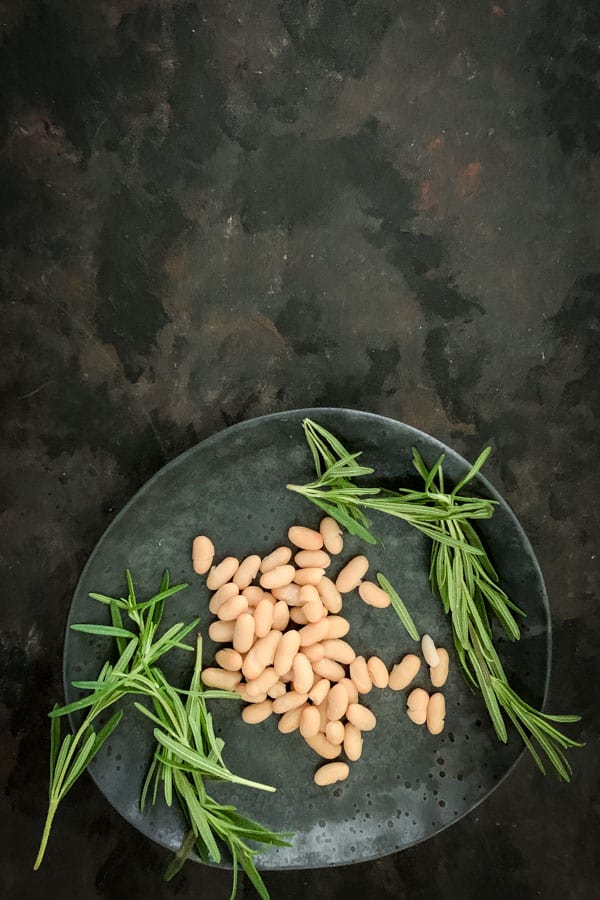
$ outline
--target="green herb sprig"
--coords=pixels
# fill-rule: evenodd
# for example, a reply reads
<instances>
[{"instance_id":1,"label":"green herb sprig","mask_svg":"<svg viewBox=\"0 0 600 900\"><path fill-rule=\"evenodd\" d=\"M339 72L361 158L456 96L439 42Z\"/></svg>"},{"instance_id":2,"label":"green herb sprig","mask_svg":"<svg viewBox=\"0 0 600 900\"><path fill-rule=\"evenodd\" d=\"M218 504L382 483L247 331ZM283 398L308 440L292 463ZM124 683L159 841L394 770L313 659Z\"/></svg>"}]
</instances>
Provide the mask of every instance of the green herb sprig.
<instances>
[{"instance_id":1,"label":"green herb sprig","mask_svg":"<svg viewBox=\"0 0 600 900\"><path fill-rule=\"evenodd\" d=\"M317 480L306 485L288 485L289 489L302 495L334 518L350 532L371 543L377 541L364 511L370 509L397 516L427 535L433 541L429 578L432 590L441 597L445 613L451 616L454 642L460 667L469 685L481 692L498 739L506 743L508 737L504 715L512 722L541 771L546 772L539 750L545 755L561 780L569 781L572 770L564 751L583 745L562 734L552 723L563 724L579 721L580 717L572 715L556 716L544 713L527 704L511 687L493 642L491 618L495 618L512 641L520 638L520 630L516 617L525 613L510 600L499 584L499 578L471 521L491 517L496 502L461 494L485 463L491 448L485 449L467 474L449 493L444 486L443 453L429 470L417 451L413 449L413 465L424 481L424 491L401 489L395 492L374 487L362 488L351 479L372 474L374 470L358 463L361 453L349 453L337 438L318 423L305 418L302 426L315 463ZM392 603L405 627L411 633L404 604L399 608L382 577L378 576L379 584L392 596Z\"/></svg>"}]
</instances>

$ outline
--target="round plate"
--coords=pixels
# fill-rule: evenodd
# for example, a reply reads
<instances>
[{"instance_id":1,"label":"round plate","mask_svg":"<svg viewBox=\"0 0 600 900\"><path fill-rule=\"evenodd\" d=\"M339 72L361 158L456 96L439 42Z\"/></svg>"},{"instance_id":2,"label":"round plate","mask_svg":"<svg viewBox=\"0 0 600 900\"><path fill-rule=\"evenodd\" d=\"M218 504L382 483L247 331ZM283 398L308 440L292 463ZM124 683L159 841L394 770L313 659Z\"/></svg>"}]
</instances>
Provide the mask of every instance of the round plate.
<instances>
[{"instance_id":1,"label":"round plate","mask_svg":"<svg viewBox=\"0 0 600 900\"><path fill-rule=\"evenodd\" d=\"M405 693L374 689L364 700L377 716L377 728L365 736L363 754L344 783L321 789L312 782L318 759L297 733L280 735L274 716L258 726L245 726L235 701L211 702L218 733L226 740L224 758L233 772L277 787L274 795L230 784L211 784L213 795L273 829L296 832L292 847L266 851L257 861L261 868L320 867L376 858L420 841L447 827L485 798L509 771L523 749L514 732L505 746L496 740L481 697L471 694L454 665L444 690L447 706L446 730L437 738L412 723L405 714ZM166 603L165 626L199 616L204 636L211 620L204 581L191 570L190 550L193 537L204 532L213 538L218 556L264 554L285 541L288 527L295 522L315 527L321 517L316 507L286 489L286 483L305 483L313 478L312 460L300 424L307 414L335 433L351 451L364 450L363 462L375 468L378 482L394 487L416 484L410 450L415 445L429 465L445 451L444 472L453 483L469 469L461 457L431 437L401 423L365 412L337 409L315 409L281 413L249 421L216 434L169 463L143 487L109 526L85 567L73 598L68 622L107 622L106 608L88 598L90 590L120 597L126 566L132 570L139 597L155 593L163 568L169 567L173 582L187 581L191 586ZM547 599L541 573L530 544L512 511L485 479L478 477L472 487L476 493L500 501L491 520L480 523L480 531L508 595L527 612L521 641L512 644L497 634L498 649L512 683L534 705L544 701L550 666L550 629ZM151 724L131 707L91 767L92 777L111 804L137 829L164 846L176 851L186 831L178 806L167 808L162 801L142 814L137 803L153 747ZM429 541L404 522L375 513L372 525L383 546L367 547L357 539L347 538L342 556L334 560L333 571L358 552L368 554L373 572L384 572L409 607L420 633L428 632L452 653L450 622L428 587ZM345 598L343 613L351 622L350 641L361 655L380 655L388 666L415 647L392 610L367 607L354 593ZM82 694L71 686L71 680L93 679L112 648L109 640L67 630L64 655L65 692L69 703ZM185 687L189 681L191 654L174 651L163 658L167 675ZM427 666L423 665L415 685L430 689ZM216 646L206 637L205 665L213 661Z\"/></svg>"}]
</instances>

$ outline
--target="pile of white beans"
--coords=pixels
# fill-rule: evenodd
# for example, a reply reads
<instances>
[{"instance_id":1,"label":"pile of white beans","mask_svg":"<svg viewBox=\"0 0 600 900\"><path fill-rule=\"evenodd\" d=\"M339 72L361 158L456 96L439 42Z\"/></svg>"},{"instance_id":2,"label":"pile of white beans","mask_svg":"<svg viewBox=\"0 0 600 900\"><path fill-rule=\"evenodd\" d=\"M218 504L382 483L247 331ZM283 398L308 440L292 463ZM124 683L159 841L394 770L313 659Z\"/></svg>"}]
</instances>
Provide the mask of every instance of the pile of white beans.
<instances>
[{"instance_id":1,"label":"pile of white beans","mask_svg":"<svg viewBox=\"0 0 600 900\"><path fill-rule=\"evenodd\" d=\"M370 566L365 556L356 556L343 567L334 581L326 575L332 556L344 550L342 533L336 520L326 516L317 530L295 525L288 530L288 540L297 550L292 564L292 549L282 545L262 559L256 554L241 560L229 556L213 567L214 545L206 535L193 540L192 559L195 572L207 575L206 586L213 592L208 608L218 618L209 626L209 636L217 643L232 644L216 652L216 666L204 669L201 676L205 686L237 691L247 703L241 714L246 724L258 724L274 713L280 715L278 730L284 734L298 730L306 742L322 759L336 760L343 752L349 761L359 760L363 747L363 733L375 729L376 717L359 699L375 688L406 689L420 671L421 661L415 654L408 654L389 671L381 658L357 656L352 646L344 639L351 625L340 613L343 603L342 595L357 589L364 603L381 609L390 605L389 595L375 583L363 580ZM414 723L426 726L432 734L439 734L444 728L445 704L443 693L415 688L407 697L407 714ZM448 676L449 655L426 634L422 640L422 653L429 667L432 686L442 688ZM349 777L349 764L338 761L322 765L314 775L316 785L329 785Z\"/></svg>"}]
</instances>

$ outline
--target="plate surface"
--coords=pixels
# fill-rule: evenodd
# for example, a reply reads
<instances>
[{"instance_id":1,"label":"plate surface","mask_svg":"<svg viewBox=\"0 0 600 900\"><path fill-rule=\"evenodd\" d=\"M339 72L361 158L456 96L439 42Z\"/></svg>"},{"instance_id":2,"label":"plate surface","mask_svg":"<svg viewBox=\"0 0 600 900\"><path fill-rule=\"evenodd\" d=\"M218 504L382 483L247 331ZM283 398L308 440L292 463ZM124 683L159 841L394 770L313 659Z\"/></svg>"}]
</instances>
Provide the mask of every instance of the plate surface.
<instances>
[{"instance_id":1,"label":"plate surface","mask_svg":"<svg viewBox=\"0 0 600 900\"><path fill-rule=\"evenodd\" d=\"M292 848L277 848L258 858L261 869L328 866L379 857L426 838L447 827L485 798L508 772L522 751L522 743L512 732L507 745L498 744L480 697L470 694L454 665L446 687L447 716L444 734L435 737L407 720L404 694L374 689L364 700L377 716L377 728L365 736L363 757L351 766L350 778L340 785L318 789L311 780L318 760L298 734L280 735L274 717L257 726L244 725L234 702L211 703L217 729L226 742L225 760L234 772L278 787L273 795L233 785L211 785L211 794L276 830L296 832ZM466 461L431 437L394 420L352 410L314 409L277 414L245 422L216 434L166 465L142 488L109 526L87 563L74 594L68 622L106 622L106 608L88 598L90 590L121 596L126 566L131 567L139 596L154 594L164 567L169 567L173 581L187 581L191 586L166 603L165 626L200 616L203 635L211 622L204 579L193 574L190 558L191 539L202 532L213 537L218 556L264 554L285 541L287 529L294 522L317 526L320 511L284 487L287 482L303 483L313 478L312 462L300 423L307 414L334 432L351 451L364 450L363 462L376 468L377 481L393 488L417 483L411 465L411 446L416 446L428 464L446 451L445 471L453 483L469 469ZM529 701L539 705L545 698L550 666L550 624L544 584L532 547L512 512L485 479L478 477L472 486L477 493L500 501L492 520L480 523L480 531L509 596L528 613L520 642L512 644L498 635L498 647L510 679ZM91 775L110 803L133 825L149 837L172 850L179 848L186 827L179 809L159 804L142 814L137 802L153 746L150 723L132 708L91 766ZM440 645L452 649L450 625L427 583L429 541L402 521L375 514L372 525L384 546L371 548L350 537L335 566L359 552L368 554L373 571L383 571L407 603L420 632L430 632ZM345 599L343 614L351 621L350 642L364 656L378 654L389 666L415 647L392 611L369 608L354 593ZM65 691L68 703L82 695L70 685L73 679L93 679L110 650L110 640L67 630L64 653ZM172 652L164 658L166 673L185 687L189 679L191 654ZM205 665L214 659L215 645L205 637ZM414 684L429 688L426 666Z\"/></svg>"}]
</instances>

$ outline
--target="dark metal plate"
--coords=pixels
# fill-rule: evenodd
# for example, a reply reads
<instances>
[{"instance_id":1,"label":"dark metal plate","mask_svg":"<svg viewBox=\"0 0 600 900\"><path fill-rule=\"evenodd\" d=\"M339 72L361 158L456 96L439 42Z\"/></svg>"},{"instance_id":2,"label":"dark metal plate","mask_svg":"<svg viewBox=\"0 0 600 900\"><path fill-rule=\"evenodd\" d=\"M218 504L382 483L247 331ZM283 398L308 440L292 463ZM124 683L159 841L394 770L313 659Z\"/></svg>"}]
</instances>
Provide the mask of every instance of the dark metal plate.
<instances>
[{"instance_id":1,"label":"dark metal plate","mask_svg":"<svg viewBox=\"0 0 600 900\"><path fill-rule=\"evenodd\" d=\"M218 730L226 742L225 759L234 772L275 785L278 793L268 794L232 785L211 785L213 794L274 829L296 832L293 847L273 850L259 858L261 868L330 866L382 856L434 835L472 809L506 776L522 751L521 741L512 733L508 745L498 744L480 698L471 694L454 666L445 689L447 704L446 731L436 738L411 723L405 715L405 694L374 689L365 700L377 717L377 729L366 735L363 757L351 766L350 778L341 785L318 789L311 780L318 760L298 734L280 735L274 717L256 727L243 724L236 703L212 703ZM190 541L199 532L212 536L219 556L266 552L284 541L288 526L295 522L317 525L320 512L284 487L288 481L302 483L313 478L312 463L301 429L301 419L308 414L336 433L351 450L364 450L364 459L389 486L402 486L412 481L411 446L416 446L429 464L443 451L447 453L445 472L455 481L469 468L463 459L431 437L396 421L354 410L318 409L288 412L248 421L215 435L169 463L142 488L106 530L83 571L73 599L68 622L105 622L106 609L88 598L89 590L120 595L128 565L141 592L155 591L163 568L170 567L173 580L190 582L190 587L171 601L164 616L167 624L201 615L203 634L212 618L207 609L207 590L190 565ZM484 478L476 479L475 491L500 501L492 521L481 523L481 532L507 592L528 614L521 641L513 645L498 636L500 651L510 677L529 700L539 705L544 700L550 668L550 625L545 587L533 550L513 513ZM159 805L142 815L137 804L153 744L150 724L131 708L91 768L92 777L112 805L141 832L168 848L178 849L185 831L179 808ZM401 521L378 515L372 521L385 546L367 549L359 540L347 539L343 559L366 551L374 570L383 570L405 600L419 628L451 651L450 625L427 585L429 542ZM350 642L364 655L378 654L389 665L414 647L392 610L371 609L353 594L345 600L344 613L351 622ZM109 649L109 640L67 631L64 654L65 690L68 702L81 696L69 682L95 676ZM168 674L185 685L189 678L190 654L170 653ZM211 661L216 647L206 638L205 662ZM424 666L416 684L429 688Z\"/></svg>"}]
</instances>

